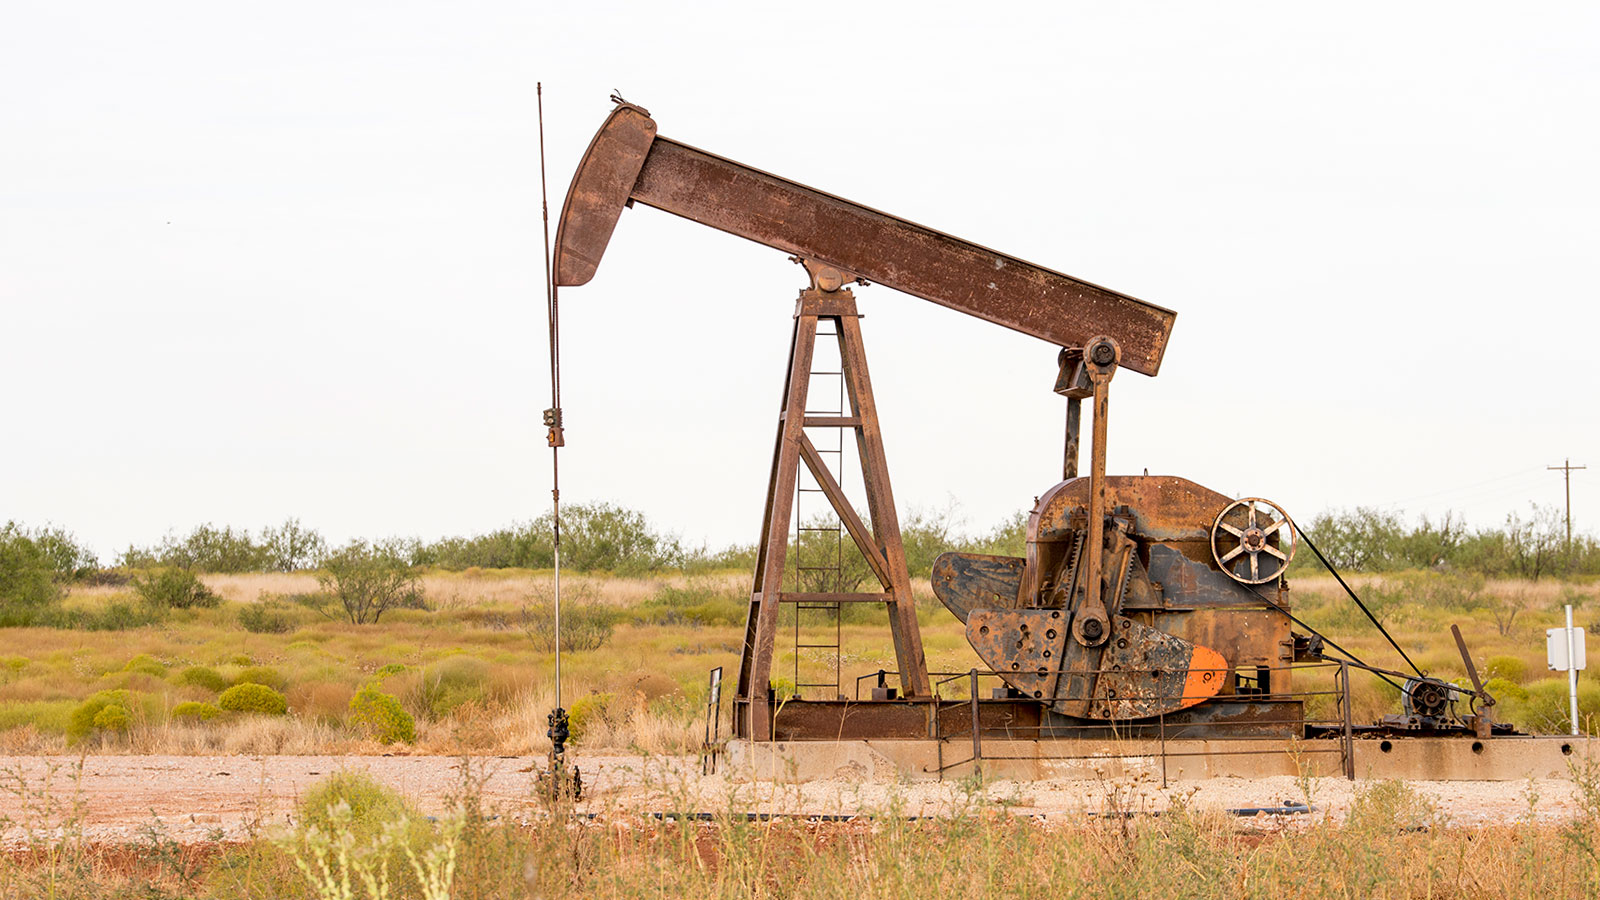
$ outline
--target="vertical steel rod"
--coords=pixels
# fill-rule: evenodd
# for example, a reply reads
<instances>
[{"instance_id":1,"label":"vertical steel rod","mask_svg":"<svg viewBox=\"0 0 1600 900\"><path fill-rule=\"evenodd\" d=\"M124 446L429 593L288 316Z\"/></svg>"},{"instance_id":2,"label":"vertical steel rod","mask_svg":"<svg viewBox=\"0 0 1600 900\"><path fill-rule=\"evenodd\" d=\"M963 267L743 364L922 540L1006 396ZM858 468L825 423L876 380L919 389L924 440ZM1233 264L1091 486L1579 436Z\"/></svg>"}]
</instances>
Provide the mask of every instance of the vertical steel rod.
<instances>
[{"instance_id":1,"label":"vertical steel rod","mask_svg":"<svg viewBox=\"0 0 1600 900\"><path fill-rule=\"evenodd\" d=\"M973 772L981 777L981 731L980 724L978 674L977 668L969 669L970 684L973 756Z\"/></svg>"},{"instance_id":2,"label":"vertical steel rod","mask_svg":"<svg viewBox=\"0 0 1600 900\"><path fill-rule=\"evenodd\" d=\"M1349 780L1355 780L1355 763L1353 755L1353 734L1349 669L1349 664L1341 659L1340 668L1342 719L1342 745L1345 774Z\"/></svg>"},{"instance_id":3,"label":"vertical steel rod","mask_svg":"<svg viewBox=\"0 0 1600 900\"><path fill-rule=\"evenodd\" d=\"M1164 790L1167 786L1168 782L1167 761L1167 755L1165 741L1165 712L1162 712L1159 717L1160 750L1162 770L1162 786Z\"/></svg>"},{"instance_id":4,"label":"vertical steel rod","mask_svg":"<svg viewBox=\"0 0 1600 900\"><path fill-rule=\"evenodd\" d=\"M559 344L558 295L551 269L551 260L542 103L542 81L536 87L539 127L541 182L541 201L543 222L551 378L551 410L546 413L546 424L550 426L549 444L552 450L553 553L553 574L555 648L555 705L558 710L562 707L561 642L559 467L559 448L562 444L559 381Z\"/></svg>"},{"instance_id":5,"label":"vertical steel rod","mask_svg":"<svg viewBox=\"0 0 1600 900\"><path fill-rule=\"evenodd\" d=\"M1567 664L1569 679L1570 733L1575 736L1579 734L1577 683L1578 662L1577 658L1572 606L1568 603L1565 607L1566 628Z\"/></svg>"}]
</instances>

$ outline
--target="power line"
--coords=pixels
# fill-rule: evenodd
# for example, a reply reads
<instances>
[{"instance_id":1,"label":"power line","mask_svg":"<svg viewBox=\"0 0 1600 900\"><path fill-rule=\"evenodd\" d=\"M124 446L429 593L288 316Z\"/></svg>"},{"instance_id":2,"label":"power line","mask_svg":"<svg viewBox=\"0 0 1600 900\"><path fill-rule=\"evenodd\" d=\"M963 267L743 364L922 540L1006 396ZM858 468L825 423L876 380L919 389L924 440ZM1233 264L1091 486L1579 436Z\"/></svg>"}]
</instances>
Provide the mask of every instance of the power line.
<instances>
[{"instance_id":1,"label":"power line","mask_svg":"<svg viewBox=\"0 0 1600 900\"><path fill-rule=\"evenodd\" d=\"M1476 492L1480 489L1490 485L1496 485L1495 490L1499 490L1498 484L1513 479L1529 478L1539 470L1535 468L1529 468L1464 485L1437 490L1381 504L1380 507L1395 507L1418 500L1429 499L1441 496Z\"/></svg>"}]
</instances>

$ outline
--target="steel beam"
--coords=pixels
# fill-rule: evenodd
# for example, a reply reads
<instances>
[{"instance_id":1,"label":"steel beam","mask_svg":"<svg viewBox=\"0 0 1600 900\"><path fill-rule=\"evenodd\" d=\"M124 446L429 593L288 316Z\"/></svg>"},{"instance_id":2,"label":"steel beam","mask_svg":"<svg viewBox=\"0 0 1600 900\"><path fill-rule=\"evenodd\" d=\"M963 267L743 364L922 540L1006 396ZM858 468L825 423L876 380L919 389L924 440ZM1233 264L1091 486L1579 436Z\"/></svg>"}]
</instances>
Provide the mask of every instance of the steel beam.
<instances>
[{"instance_id":1,"label":"steel beam","mask_svg":"<svg viewBox=\"0 0 1600 900\"><path fill-rule=\"evenodd\" d=\"M655 122L637 107L619 106L598 133L576 172L559 224L555 252L556 283L565 286L585 284L593 275L624 205L641 203L789 253L839 268L847 273L1064 347L1080 347L1097 335L1111 335L1122 348L1121 366L1148 375L1157 374L1176 314L1172 311L707 152L655 134Z\"/></svg>"}]
</instances>

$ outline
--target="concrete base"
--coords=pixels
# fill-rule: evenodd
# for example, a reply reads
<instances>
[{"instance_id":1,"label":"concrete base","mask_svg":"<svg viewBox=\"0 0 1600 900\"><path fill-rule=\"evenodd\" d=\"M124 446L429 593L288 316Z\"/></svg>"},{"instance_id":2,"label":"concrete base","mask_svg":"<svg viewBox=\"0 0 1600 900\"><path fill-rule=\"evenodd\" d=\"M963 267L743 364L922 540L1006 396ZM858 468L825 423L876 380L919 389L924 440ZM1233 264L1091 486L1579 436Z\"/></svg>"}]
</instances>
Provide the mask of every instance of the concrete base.
<instances>
[{"instance_id":1,"label":"concrete base","mask_svg":"<svg viewBox=\"0 0 1600 900\"><path fill-rule=\"evenodd\" d=\"M982 771L986 778L1021 781L1113 778L1143 774L1174 780L1233 777L1246 778L1307 774L1330 778L1344 775L1341 748L1338 740L1168 740L1163 747L1159 742L1092 740L984 741ZM822 780L861 782L932 781L968 777L973 771L971 743L924 740L890 740L755 742L735 740L728 743L724 768L731 780L799 783ZM1570 763L1583 758L1600 759L1600 739L1558 737L1499 737L1481 742L1468 737L1401 737L1354 741L1355 774L1359 778L1440 781L1504 781L1567 777Z\"/></svg>"}]
</instances>

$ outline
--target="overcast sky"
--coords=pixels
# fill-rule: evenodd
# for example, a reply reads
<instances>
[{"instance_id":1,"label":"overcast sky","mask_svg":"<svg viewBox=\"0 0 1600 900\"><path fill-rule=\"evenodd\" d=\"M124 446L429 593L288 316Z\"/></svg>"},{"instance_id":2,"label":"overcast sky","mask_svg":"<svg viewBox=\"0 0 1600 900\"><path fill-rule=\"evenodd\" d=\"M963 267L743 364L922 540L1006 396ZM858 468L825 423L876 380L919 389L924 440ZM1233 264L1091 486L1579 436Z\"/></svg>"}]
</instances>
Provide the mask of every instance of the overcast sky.
<instances>
[{"instance_id":1,"label":"overcast sky","mask_svg":"<svg viewBox=\"0 0 1600 900\"><path fill-rule=\"evenodd\" d=\"M662 134L1177 310L1177 325L1159 378L1121 372L1112 388L1110 470L1183 475L1229 495L1265 495L1305 521L1323 508L1371 505L1497 524L1509 510L1562 502L1561 460L1590 464L1571 489L1578 529L1600 521L1594 268L1600 239L1600 8L1593 4L1357 3L984 4L92 3L7 1L0 9L0 306L4 312L0 518L69 527L104 555L203 522L258 528L294 515L332 537L469 533L536 516L549 506L550 468L538 415L547 402L535 83L543 80L552 211L616 89L652 111ZM563 292L566 499L633 506L694 544L756 540L800 270L779 253L644 207L626 212L595 281ZM1059 477L1063 402L1053 394L1055 347L874 285L857 291L899 506L955 509L975 531L1026 507Z\"/></svg>"}]
</instances>

